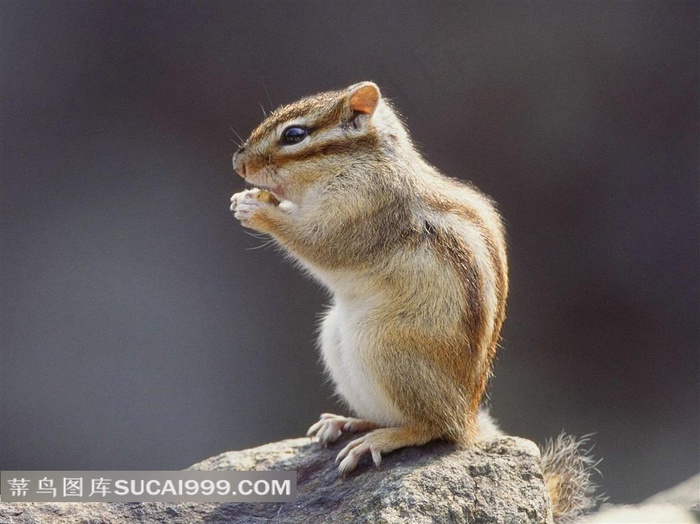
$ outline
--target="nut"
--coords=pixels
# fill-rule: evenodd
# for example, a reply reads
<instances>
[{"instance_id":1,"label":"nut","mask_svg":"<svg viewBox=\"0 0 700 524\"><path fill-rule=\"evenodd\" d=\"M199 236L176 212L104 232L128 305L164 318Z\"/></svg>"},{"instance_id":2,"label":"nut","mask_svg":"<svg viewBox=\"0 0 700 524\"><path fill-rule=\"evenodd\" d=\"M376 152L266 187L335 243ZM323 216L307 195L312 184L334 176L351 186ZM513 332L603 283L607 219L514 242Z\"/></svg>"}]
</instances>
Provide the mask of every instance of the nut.
<instances>
[{"instance_id":1,"label":"nut","mask_svg":"<svg viewBox=\"0 0 700 524\"><path fill-rule=\"evenodd\" d=\"M255 198L266 203L271 205L278 206L280 203L279 199L275 195L270 192L266 190L261 190L255 194Z\"/></svg>"}]
</instances>

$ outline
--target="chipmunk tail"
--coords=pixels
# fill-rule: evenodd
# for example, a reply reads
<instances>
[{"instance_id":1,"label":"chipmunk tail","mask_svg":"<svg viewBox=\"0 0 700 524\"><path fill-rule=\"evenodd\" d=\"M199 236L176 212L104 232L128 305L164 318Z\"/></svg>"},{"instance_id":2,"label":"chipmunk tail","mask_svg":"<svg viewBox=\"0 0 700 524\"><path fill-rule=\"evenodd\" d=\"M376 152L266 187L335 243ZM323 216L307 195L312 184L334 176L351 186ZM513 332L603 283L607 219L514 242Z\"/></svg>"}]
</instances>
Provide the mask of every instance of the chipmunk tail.
<instances>
[{"instance_id":1,"label":"chipmunk tail","mask_svg":"<svg viewBox=\"0 0 700 524\"><path fill-rule=\"evenodd\" d=\"M599 473L596 466L600 463L594 459L591 453L590 435L579 438L562 433L555 439L548 441L542 450L542 466L545 483L550 497L554 524L570 524L591 511L604 499L596 493L597 487L593 480L594 473Z\"/></svg>"}]
</instances>

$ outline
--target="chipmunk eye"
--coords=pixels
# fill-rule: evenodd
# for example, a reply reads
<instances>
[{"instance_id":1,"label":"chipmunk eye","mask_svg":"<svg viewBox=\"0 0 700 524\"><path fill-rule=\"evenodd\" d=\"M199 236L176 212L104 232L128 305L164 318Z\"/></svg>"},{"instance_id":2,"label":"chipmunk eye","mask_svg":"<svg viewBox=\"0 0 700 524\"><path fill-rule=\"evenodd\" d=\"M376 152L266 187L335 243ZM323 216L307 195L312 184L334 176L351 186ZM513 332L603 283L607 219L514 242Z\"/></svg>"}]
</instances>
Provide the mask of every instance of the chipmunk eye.
<instances>
[{"instance_id":1,"label":"chipmunk eye","mask_svg":"<svg viewBox=\"0 0 700 524\"><path fill-rule=\"evenodd\" d=\"M282 145L289 145L298 143L305 139L309 134L307 129L302 127L296 126L292 126L285 129L282 135Z\"/></svg>"}]
</instances>

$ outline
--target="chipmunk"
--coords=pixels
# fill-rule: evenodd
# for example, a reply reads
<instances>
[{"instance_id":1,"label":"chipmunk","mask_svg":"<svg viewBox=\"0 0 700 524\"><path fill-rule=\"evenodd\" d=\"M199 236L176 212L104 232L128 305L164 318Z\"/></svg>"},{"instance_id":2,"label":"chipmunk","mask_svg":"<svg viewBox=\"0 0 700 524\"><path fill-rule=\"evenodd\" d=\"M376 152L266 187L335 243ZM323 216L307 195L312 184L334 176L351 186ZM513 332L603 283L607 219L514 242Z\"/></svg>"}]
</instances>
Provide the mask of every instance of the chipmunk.
<instances>
[{"instance_id":1,"label":"chipmunk","mask_svg":"<svg viewBox=\"0 0 700 524\"><path fill-rule=\"evenodd\" d=\"M320 352L338 393L356 416L348 417L324 413L308 432L326 446L344 433L367 432L346 445L338 454L339 472L344 475L356 468L360 458L367 453L378 467L385 452L442 439L467 447L479 439L479 419L490 425L487 415L479 413L497 348L508 296L508 267L503 223L491 200L471 185L445 176L424 160L414 145L400 117L373 82L362 82L342 90L318 94L279 108L258 126L233 157L234 170L256 188L232 195L230 208L243 226L270 235L285 252L332 293L332 304L321 323Z\"/></svg>"}]
</instances>

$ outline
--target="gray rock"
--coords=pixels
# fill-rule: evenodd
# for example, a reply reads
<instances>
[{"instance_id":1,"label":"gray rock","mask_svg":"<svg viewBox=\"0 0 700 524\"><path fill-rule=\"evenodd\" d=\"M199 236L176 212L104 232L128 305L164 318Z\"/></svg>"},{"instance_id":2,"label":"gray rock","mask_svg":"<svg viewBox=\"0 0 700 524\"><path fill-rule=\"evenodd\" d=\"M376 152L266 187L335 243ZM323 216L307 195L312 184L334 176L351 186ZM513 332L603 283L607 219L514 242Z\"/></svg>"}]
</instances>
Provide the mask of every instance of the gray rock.
<instances>
[{"instance_id":1,"label":"gray rock","mask_svg":"<svg viewBox=\"0 0 700 524\"><path fill-rule=\"evenodd\" d=\"M693 508L700 507L700 474L698 474L672 488L661 492L645 500L644 504L650 503L657 504L670 504L686 508Z\"/></svg>"},{"instance_id":2,"label":"gray rock","mask_svg":"<svg viewBox=\"0 0 700 524\"><path fill-rule=\"evenodd\" d=\"M670 489L661 492L647 499L640 504L632 506L620 506L604 505L598 513L582 520L579 524L622 524L626 523L637 524L697 524L700 520L700 475L696 475Z\"/></svg>"},{"instance_id":3,"label":"gray rock","mask_svg":"<svg viewBox=\"0 0 700 524\"><path fill-rule=\"evenodd\" d=\"M298 497L295 502L283 504L273 503L174 504L156 503L72 503L50 504L28 503L0 503L0 522L16 524L43 523L174 523L315 523L501 523L506 524L551 523L551 513L540 467L539 450L531 441L507 436L465 451L438 441L419 448L407 448L385 456L379 471L367 459L347 478L339 478L334 461L340 445L324 449L306 439L287 440L247 450L223 453L192 466L191 470L296 470L298 474Z\"/></svg>"}]
</instances>

